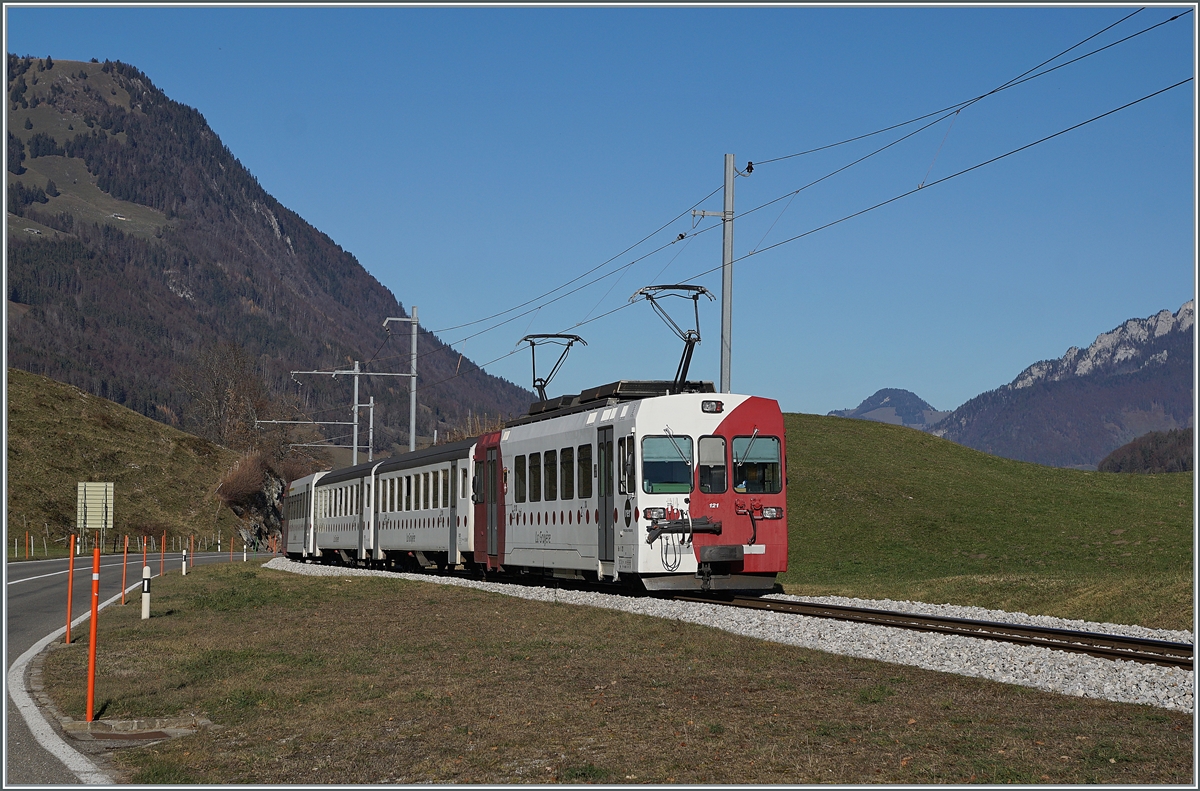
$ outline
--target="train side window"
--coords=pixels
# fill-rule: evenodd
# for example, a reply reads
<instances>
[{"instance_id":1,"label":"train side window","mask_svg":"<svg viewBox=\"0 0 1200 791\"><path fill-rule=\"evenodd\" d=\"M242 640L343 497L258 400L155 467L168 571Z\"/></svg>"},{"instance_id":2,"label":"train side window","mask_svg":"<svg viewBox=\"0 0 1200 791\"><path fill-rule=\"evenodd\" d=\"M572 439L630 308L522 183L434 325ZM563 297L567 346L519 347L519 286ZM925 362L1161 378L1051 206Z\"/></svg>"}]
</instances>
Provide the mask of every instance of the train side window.
<instances>
[{"instance_id":1,"label":"train side window","mask_svg":"<svg viewBox=\"0 0 1200 791\"><path fill-rule=\"evenodd\" d=\"M574 449L569 447L561 449L560 454L561 484L561 499L565 501L574 499Z\"/></svg>"},{"instance_id":2,"label":"train side window","mask_svg":"<svg viewBox=\"0 0 1200 791\"><path fill-rule=\"evenodd\" d=\"M690 492L692 488L692 459L693 441L691 437L684 435L646 436L642 442L642 489L647 493L683 493Z\"/></svg>"},{"instance_id":3,"label":"train side window","mask_svg":"<svg viewBox=\"0 0 1200 791\"><path fill-rule=\"evenodd\" d=\"M628 494L627 488L626 467L624 461L626 457L626 439L622 437L617 440L617 462L618 494Z\"/></svg>"},{"instance_id":4,"label":"train side window","mask_svg":"<svg viewBox=\"0 0 1200 791\"><path fill-rule=\"evenodd\" d=\"M404 511L412 511L412 476L405 476L404 481Z\"/></svg>"},{"instance_id":5,"label":"train side window","mask_svg":"<svg viewBox=\"0 0 1200 791\"><path fill-rule=\"evenodd\" d=\"M514 502L523 504L526 500L526 458L523 454L514 458Z\"/></svg>"},{"instance_id":6,"label":"train side window","mask_svg":"<svg viewBox=\"0 0 1200 791\"><path fill-rule=\"evenodd\" d=\"M544 451L544 490L545 496L544 498L547 502L557 500L557 480L558 476L557 463L557 452L553 450Z\"/></svg>"},{"instance_id":7,"label":"train side window","mask_svg":"<svg viewBox=\"0 0 1200 791\"><path fill-rule=\"evenodd\" d=\"M723 493L727 490L726 440L722 437L717 436L701 437L698 444L698 461L699 487L701 492L714 494Z\"/></svg>"},{"instance_id":8,"label":"train side window","mask_svg":"<svg viewBox=\"0 0 1200 791\"><path fill-rule=\"evenodd\" d=\"M451 504L450 502L451 496L450 488L451 476L451 470L447 468L442 470L441 478L442 480L442 508L449 508Z\"/></svg>"},{"instance_id":9,"label":"train side window","mask_svg":"<svg viewBox=\"0 0 1200 791\"><path fill-rule=\"evenodd\" d=\"M739 493L778 493L782 491L781 459L780 439L774 437L754 435L747 437L735 437L732 441L734 490Z\"/></svg>"},{"instance_id":10,"label":"train side window","mask_svg":"<svg viewBox=\"0 0 1200 791\"><path fill-rule=\"evenodd\" d=\"M577 463L579 498L588 500L592 495L592 482L593 478L592 459L592 447L589 443L578 447Z\"/></svg>"},{"instance_id":11,"label":"train side window","mask_svg":"<svg viewBox=\"0 0 1200 791\"><path fill-rule=\"evenodd\" d=\"M430 473L432 490L431 495L431 507L435 509L439 508L440 478L440 470L435 470Z\"/></svg>"},{"instance_id":12,"label":"train side window","mask_svg":"<svg viewBox=\"0 0 1200 791\"><path fill-rule=\"evenodd\" d=\"M468 470L466 466L464 466L461 471L461 477L460 498L466 498L469 490L467 476L468 478Z\"/></svg>"},{"instance_id":13,"label":"train side window","mask_svg":"<svg viewBox=\"0 0 1200 791\"><path fill-rule=\"evenodd\" d=\"M626 453L621 456L623 474L626 479L627 492L635 492L637 487L636 480L635 452L636 442L635 437L631 435L628 439L626 447Z\"/></svg>"},{"instance_id":14,"label":"train side window","mask_svg":"<svg viewBox=\"0 0 1200 791\"><path fill-rule=\"evenodd\" d=\"M423 494L422 499L423 509L428 510L431 506L431 488L430 473L428 471L422 475Z\"/></svg>"},{"instance_id":15,"label":"train side window","mask_svg":"<svg viewBox=\"0 0 1200 791\"><path fill-rule=\"evenodd\" d=\"M529 502L541 502L541 454L537 453L529 454L529 466L528 470L529 484Z\"/></svg>"}]
</instances>

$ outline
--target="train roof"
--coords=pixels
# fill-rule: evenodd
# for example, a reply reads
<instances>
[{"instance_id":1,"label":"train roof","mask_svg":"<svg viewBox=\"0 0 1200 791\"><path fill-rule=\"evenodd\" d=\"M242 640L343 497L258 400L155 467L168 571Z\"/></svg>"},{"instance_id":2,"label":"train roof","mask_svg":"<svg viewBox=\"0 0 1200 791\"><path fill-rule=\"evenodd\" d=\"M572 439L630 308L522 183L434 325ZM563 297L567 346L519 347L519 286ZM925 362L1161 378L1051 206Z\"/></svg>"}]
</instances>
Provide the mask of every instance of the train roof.
<instances>
[{"instance_id":1,"label":"train roof","mask_svg":"<svg viewBox=\"0 0 1200 791\"><path fill-rule=\"evenodd\" d=\"M378 467L380 473L463 458L476 441L476 437L439 445L377 461L373 461L331 471L320 479L319 484L324 485L362 478L370 475L373 468Z\"/></svg>"},{"instance_id":2,"label":"train roof","mask_svg":"<svg viewBox=\"0 0 1200 791\"><path fill-rule=\"evenodd\" d=\"M513 427L625 402L675 394L675 382L670 380L621 380L585 390L578 394L569 394L531 404L527 416L506 422L505 428ZM460 458L477 441L477 437L466 439L396 456L380 462L368 462L328 472L319 480L322 485L367 477L378 464L380 473ZM677 391L684 393L716 393L712 381L687 381Z\"/></svg>"},{"instance_id":3,"label":"train roof","mask_svg":"<svg viewBox=\"0 0 1200 791\"><path fill-rule=\"evenodd\" d=\"M527 416L506 423L506 427L516 426L618 403L675 394L675 382L666 380L621 380L586 390L576 395L565 395L531 404ZM687 381L676 392L689 393L716 393L712 381Z\"/></svg>"}]
</instances>

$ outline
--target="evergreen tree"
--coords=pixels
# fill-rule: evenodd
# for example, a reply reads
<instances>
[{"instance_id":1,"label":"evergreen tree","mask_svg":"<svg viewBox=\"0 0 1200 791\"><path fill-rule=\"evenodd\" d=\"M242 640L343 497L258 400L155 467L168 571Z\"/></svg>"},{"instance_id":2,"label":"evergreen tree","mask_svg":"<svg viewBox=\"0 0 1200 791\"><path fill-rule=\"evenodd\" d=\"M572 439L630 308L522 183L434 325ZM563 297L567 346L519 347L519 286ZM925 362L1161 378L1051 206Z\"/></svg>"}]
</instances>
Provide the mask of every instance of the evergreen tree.
<instances>
[{"instance_id":1,"label":"evergreen tree","mask_svg":"<svg viewBox=\"0 0 1200 791\"><path fill-rule=\"evenodd\" d=\"M53 62L51 57L47 56L45 64L45 69L50 71L53 67Z\"/></svg>"},{"instance_id":2,"label":"evergreen tree","mask_svg":"<svg viewBox=\"0 0 1200 791\"><path fill-rule=\"evenodd\" d=\"M21 164L25 157L24 144L10 132L7 133L7 170L16 175L20 175L27 171Z\"/></svg>"},{"instance_id":3,"label":"evergreen tree","mask_svg":"<svg viewBox=\"0 0 1200 791\"><path fill-rule=\"evenodd\" d=\"M60 194L54 181L50 178L45 189L45 194L50 197L56 197Z\"/></svg>"},{"instance_id":4,"label":"evergreen tree","mask_svg":"<svg viewBox=\"0 0 1200 791\"><path fill-rule=\"evenodd\" d=\"M24 124L24 129L29 130L33 128L32 122L30 118L26 117Z\"/></svg>"}]
</instances>

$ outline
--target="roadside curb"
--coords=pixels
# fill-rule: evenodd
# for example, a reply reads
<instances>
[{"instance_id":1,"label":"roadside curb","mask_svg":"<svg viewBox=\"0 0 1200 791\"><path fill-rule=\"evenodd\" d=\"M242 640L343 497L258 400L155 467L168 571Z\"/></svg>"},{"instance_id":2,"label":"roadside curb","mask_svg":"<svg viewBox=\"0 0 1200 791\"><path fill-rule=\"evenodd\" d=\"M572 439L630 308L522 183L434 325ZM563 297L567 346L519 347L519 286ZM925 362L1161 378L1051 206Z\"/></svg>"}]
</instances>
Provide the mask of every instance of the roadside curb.
<instances>
[{"instance_id":1,"label":"roadside curb","mask_svg":"<svg viewBox=\"0 0 1200 791\"><path fill-rule=\"evenodd\" d=\"M33 660L37 657L53 642L66 633L65 625L37 642L13 662L6 676L8 691L10 696L38 744L61 762L85 784L113 785L116 781L102 770L90 759L69 745L55 730L38 704L31 696L26 671ZM141 581L98 605L98 611L119 600L122 596L141 587ZM85 622L91 617L89 611L71 622L73 628Z\"/></svg>"}]
</instances>

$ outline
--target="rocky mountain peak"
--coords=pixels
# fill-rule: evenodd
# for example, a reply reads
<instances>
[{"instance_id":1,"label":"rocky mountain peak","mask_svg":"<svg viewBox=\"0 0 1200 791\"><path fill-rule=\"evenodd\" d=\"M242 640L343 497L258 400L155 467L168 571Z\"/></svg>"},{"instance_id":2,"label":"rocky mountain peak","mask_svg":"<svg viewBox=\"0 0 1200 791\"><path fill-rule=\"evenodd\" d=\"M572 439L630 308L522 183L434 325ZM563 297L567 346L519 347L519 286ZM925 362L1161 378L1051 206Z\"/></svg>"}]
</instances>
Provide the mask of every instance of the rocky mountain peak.
<instances>
[{"instance_id":1,"label":"rocky mountain peak","mask_svg":"<svg viewBox=\"0 0 1200 791\"><path fill-rule=\"evenodd\" d=\"M1088 376L1102 373L1109 374L1131 373L1146 367L1165 363L1169 355L1169 349L1150 349L1154 342L1171 333L1186 333L1194 325L1194 300L1188 300L1175 314L1165 309L1145 319L1130 319L1114 329L1099 335L1085 351L1072 345L1061 358L1037 362L1025 369L1008 385L1006 389L1022 389L1041 381L1059 381L1067 378Z\"/></svg>"}]
</instances>

